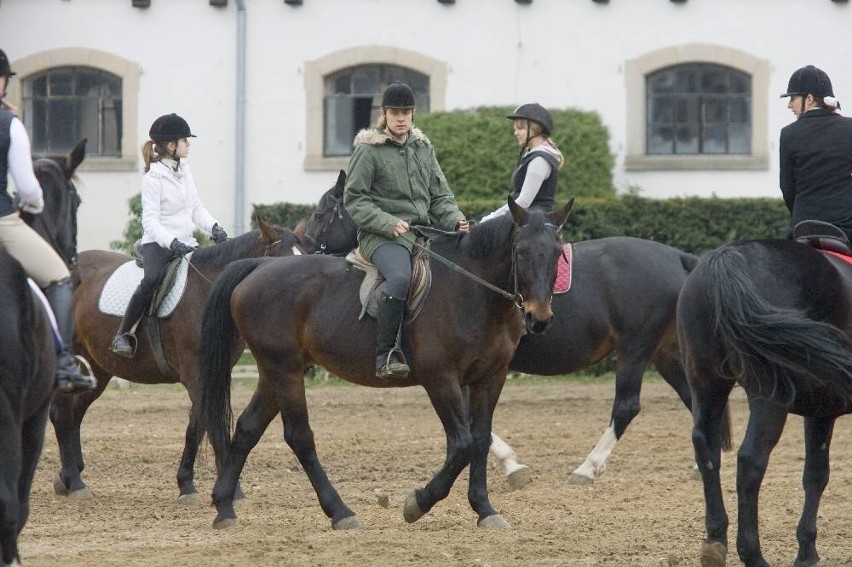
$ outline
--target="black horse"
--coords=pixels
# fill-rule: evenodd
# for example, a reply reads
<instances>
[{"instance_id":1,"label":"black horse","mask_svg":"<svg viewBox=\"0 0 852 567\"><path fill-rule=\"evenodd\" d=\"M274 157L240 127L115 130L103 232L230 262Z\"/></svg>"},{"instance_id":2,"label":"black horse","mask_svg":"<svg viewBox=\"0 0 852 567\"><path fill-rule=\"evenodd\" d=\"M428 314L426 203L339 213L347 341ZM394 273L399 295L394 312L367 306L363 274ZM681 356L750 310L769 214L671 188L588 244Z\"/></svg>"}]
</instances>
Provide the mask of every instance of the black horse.
<instances>
[{"instance_id":1,"label":"black horse","mask_svg":"<svg viewBox=\"0 0 852 567\"><path fill-rule=\"evenodd\" d=\"M730 427L724 411L730 391L737 383L746 391L750 412L746 433L737 457L738 528L737 549L740 558L747 567L766 567L758 536L758 494L771 452L781 436L788 413L804 416L805 458L803 480L805 503L796 533L799 544L796 567L814 566L820 561L816 549L816 518L821 497L829 479L829 452L835 419L852 411L852 266L836 256L790 240L760 240L731 243L705 255L687 280L680 295L677 317L681 348L693 399L693 444L704 487L707 538L701 550L701 565L715 567L726 565L728 520L720 484L720 451L730 444Z\"/></svg>"},{"instance_id":2,"label":"black horse","mask_svg":"<svg viewBox=\"0 0 852 567\"><path fill-rule=\"evenodd\" d=\"M616 388L609 425L587 458L571 475L569 481L573 484L591 484L605 470L607 459L628 426L640 411L640 397L643 375L649 363L653 363L666 382L672 386L688 409L692 402L678 351L675 323L675 311L678 294L685 279L698 260L696 256L654 241L625 237L615 237L579 242L573 245L573 280L570 292L553 296L555 321L546 334L523 336L510 365L510 370L548 376L570 373L589 367L614 352L617 358ZM357 246L356 226L343 207L342 198L345 174L341 171L334 187L328 190L302 228L304 241L313 243L314 251L332 254L346 253ZM519 488L530 480L530 469L517 463L514 450L495 434L491 451L499 459L512 487Z\"/></svg>"},{"instance_id":3,"label":"black horse","mask_svg":"<svg viewBox=\"0 0 852 567\"><path fill-rule=\"evenodd\" d=\"M0 548L4 565L19 564L18 536L28 520L30 491L37 464L42 450L56 367L56 349L47 312L28 283L26 275L21 265L0 246L0 311L3 315L0 319L0 453L2 460L0 471Z\"/></svg>"},{"instance_id":4,"label":"black horse","mask_svg":"<svg viewBox=\"0 0 852 567\"><path fill-rule=\"evenodd\" d=\"M86 139L80 139L66 155L53 155L35 159L33 163L34 172L42 188L45 205L42 213L37 215L21 211L21 218L45 239L65 261L69 268L75 263L77 252L77 212L81 199L74 183L75 172L85 158Z\"/></svg>"},{"instance_id":5,"label":"black horse","mask_svg":"<svg viewBox=\"0 0 852 567\"><path fill-rule=\"evenodd\" d=\"M371 318L359 319L358 290L364 275L341 258L319 255L236 262L219 277L205 308L200 347L201 417L220 464L212 498L218 512L214 527L226 527L236 522L233 501L237 482L248 455L278 412L284 423L284 436L311 481L323 509L335 529L358 527L358 520L333 487L317 457L305 399L304 374L311 365L319 365L350 382L373 387L399 387L419 385L425 389L446 433L447 447L443 466L424 488L415 491L405 502L403 516L413 523L447 495L460 472L470 464L468 499L482 527L508 527L489 502L486 480L486 463L493 413L508 371L508 365L523 329L540 333L553 316L550 305L557 258L562 250L559 233L573 202L568 202L552 219L537 211L527 212L510 201L511 215L473 228L469 233L438 236L431 243L431 251L452 265L432 261L432 288L419 315L406 329L412 373L408 378L389 382L375 378L375 321ZM257 360L259 379L256 392L238 421L233 440L229 442L230 408L230 368L234 355L234 338L239 333Z\"/></svg>"}]
</instances>

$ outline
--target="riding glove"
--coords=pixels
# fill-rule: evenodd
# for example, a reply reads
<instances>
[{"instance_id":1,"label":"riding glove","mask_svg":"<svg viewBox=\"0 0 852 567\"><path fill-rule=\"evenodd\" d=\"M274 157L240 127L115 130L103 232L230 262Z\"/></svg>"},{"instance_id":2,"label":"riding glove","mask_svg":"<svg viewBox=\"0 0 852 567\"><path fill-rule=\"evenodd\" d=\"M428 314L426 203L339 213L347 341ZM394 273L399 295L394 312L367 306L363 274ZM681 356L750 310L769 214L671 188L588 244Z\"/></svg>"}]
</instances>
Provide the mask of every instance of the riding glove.
<instances>
[{"instance_id":1,"label":"riding glove","mask_svg":"<svg viewBox=\"0 0 852 567\"><path fill-rule=\"evenodd\" d=\"M225 230L216 223L212 228L211 233L213 241L217 244L224 242L229 238Z\"/></svg>"},{"instance_id":2,"label":"riding glove","mask_svg":"<svg viewBox=\"0 0 852 567\"><path fill-rule=\"evenodd\" d=\"M20 210L34 215L39 214L43 211L44 205L43 198L39 197L36 201L20 201L19 206Z\"/></svg>"},{"instance_id":3,"label":"riding glove","mask_svg":"<svg viewBox=\"0 0 852 567\"><path fill-rule=\"evenodd\" d=\"M171 243L169 247L176 255L183 256L192 252L196 249L186 244L175 238Z\"/></svg>"}]
</instances>

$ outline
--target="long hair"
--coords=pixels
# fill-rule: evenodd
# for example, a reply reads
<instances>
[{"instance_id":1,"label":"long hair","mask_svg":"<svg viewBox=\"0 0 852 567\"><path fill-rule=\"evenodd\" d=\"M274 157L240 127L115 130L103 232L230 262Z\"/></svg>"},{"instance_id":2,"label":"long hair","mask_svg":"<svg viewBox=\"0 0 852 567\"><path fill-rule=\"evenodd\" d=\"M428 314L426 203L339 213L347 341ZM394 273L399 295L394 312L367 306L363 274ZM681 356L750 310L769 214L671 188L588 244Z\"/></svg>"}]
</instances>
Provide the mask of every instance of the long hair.
<instances>
[{"instance_id":1,"label":"long hair","mask_svg":"<svg viewBox=\"0 0 852 567\"><path fill-rule=\"evenodd\" d=\"M550 146L558 155L558 170L561 170L564 164L564 158L554 139L548 134L544 133L542 125L532 120L522 119L515 119L514 125L517 127L519 123L524 125L528 124L529 126L528 138L531 140L537 136L541 136L544 143ZM529 147L529 140L527 144L521 152L521 156L523 156L523 151Z\"/></svg>"}]
</instances>

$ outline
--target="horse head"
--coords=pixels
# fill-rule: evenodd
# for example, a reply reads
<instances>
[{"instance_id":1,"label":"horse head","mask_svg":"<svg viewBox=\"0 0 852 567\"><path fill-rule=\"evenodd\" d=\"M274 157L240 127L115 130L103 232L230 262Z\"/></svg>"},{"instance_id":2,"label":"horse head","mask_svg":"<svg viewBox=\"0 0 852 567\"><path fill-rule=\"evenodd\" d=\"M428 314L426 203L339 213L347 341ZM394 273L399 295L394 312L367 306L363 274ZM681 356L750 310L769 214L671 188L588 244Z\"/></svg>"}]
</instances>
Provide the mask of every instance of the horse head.
<instances>
[{"instance_id":1,"label":"horse head","mask_svg":"<svg viewBox=\"0 0 852 567\"><path fill-rule=\"evenodd\" d=\"M570 199L566 204L549 215L539 211L529 211L516 204L510 197L508 203L515 226L513 249L513 266L514 290L524 314L524 323L527 331L532 334L543 333L553 317L552 304L553 285L556 277L557 262L562 252L561 231L573 207L574 199Z\"/></svg>"},{"instance_id":2,"label":"horse head","mask_svg":"<svg viewBox=\"0 0 852 567\"><path fill-rule=\"evenodd\" d=\"M60 255L69 267L75 263L77 252L77 211L81 201L73 179L76 170L85 157L86 139L82 139L65 155L52 155L36 159L33 165L35 174L43 191L44 209L40 215L33 215L25 212L21 212L22 219L44 238Z\"/></svg>"},{"instance_id":3,"label":"horse head","mask_svg":"<svg viewBox=\"0 0 852 567\"><path fill-rule=\"evenodd\" d=\"M346 176L345 171L341 170L334 186L327 191L321 198L316 209L305 222L303 235L308 253L335 254L346 254L357 246L357 226L344 207L343 198Z\"/></svg>"}]
</instances>

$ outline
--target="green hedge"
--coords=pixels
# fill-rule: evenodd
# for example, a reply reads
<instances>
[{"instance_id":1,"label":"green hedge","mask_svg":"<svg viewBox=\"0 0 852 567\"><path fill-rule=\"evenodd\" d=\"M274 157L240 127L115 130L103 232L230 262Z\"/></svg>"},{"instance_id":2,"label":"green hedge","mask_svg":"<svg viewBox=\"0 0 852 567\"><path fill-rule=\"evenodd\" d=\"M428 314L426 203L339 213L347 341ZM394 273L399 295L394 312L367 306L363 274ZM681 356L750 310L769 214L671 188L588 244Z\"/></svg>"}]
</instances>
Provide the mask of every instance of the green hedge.
<instances>
[{"instance_id":1,"label":"green hedge","mask_svg":"<svg viewBox=\"0 0 852 567\"><path fill-rule=\"evenodd\" d=\"M513 111L513 107L480 107L475 109L431 114L417 117L416 123L433 143L440 164L455 195L460 199L492 199L492 209L501 204L511 189L511 177L519 152L513 133L511 121L505 118ZM615 196L612 175L614 158L609 149L609 133L598 113L571 109L551 109L554 125L553 139L565 157L565 164L560 173L559 194L592 197Z\"/></svg>"}]
</instances>

